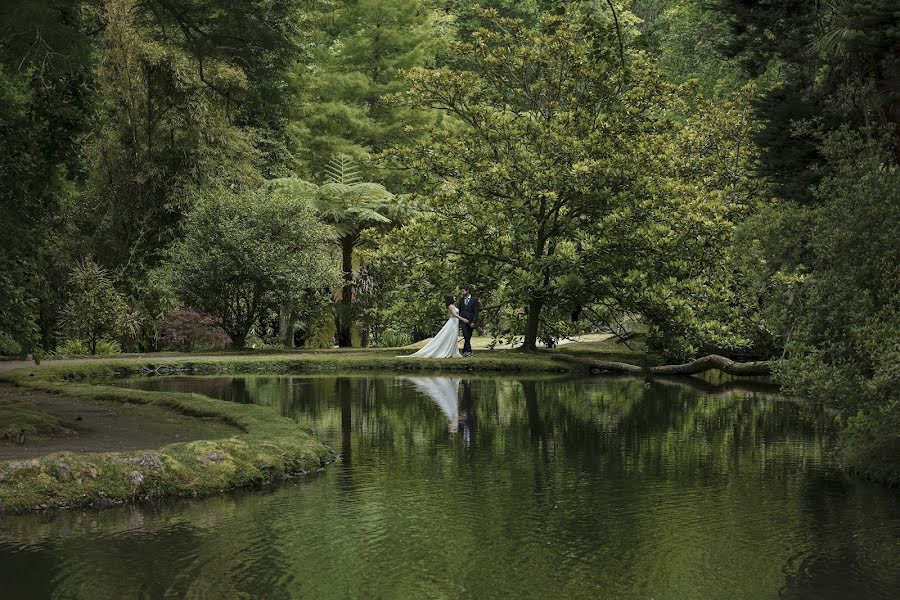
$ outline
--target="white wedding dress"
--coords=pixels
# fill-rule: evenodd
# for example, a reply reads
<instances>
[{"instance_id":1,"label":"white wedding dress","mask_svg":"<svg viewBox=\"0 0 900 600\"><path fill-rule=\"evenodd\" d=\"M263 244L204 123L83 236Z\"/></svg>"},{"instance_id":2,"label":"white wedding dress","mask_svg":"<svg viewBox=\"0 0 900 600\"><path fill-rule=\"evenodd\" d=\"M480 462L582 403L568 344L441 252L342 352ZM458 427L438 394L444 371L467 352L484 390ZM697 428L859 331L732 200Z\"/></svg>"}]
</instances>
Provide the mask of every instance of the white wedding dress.
<instances>
[{"instance_id":1,"label":"white wedding dress","mask_svg":"<svg viewBox=\"0 0 900 600\"><path fill-rule=\"evenodd\" d=\"M449 319L438 333L423 347L413 354L406 356L400 358L461 358L462 356L458 348L459 328L459 324L460 318L458 308L453 304L448 305L448 313Z\"/></svg>"}]
</instances>

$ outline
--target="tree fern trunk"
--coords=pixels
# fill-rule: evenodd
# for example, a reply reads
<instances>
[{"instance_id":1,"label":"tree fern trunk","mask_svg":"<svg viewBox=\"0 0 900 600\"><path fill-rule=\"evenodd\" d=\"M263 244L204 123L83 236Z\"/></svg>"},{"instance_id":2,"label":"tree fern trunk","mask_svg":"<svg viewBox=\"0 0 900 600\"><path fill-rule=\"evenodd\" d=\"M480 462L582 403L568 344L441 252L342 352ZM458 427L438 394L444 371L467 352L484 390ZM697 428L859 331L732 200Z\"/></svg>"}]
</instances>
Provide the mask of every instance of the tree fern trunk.
<instances>
[{"instance_id":1,"label":"tree fern trunk","mask_svg":"<svg viewBox=\"0 0 900 600\"><path fill-rule=\"evenodd\" d=\"M336 316L337 339L339 347L352 347L352 311L353 291L352 274L353 238L347 236L341 240L342 256L342 267L344 282L341 292L341 298L337 307Z\"/></svg>"}]
</instances>

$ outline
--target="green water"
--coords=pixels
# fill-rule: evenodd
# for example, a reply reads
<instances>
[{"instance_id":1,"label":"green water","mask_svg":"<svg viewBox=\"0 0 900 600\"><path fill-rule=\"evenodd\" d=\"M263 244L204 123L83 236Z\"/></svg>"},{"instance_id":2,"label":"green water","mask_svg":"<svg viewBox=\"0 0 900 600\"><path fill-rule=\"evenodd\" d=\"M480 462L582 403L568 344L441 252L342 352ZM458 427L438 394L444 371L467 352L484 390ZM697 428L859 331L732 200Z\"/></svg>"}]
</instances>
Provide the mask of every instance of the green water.
<instances>
[{"instance_id":1,"label":"green water","mask_svg":"<svg viewBox=\"0 0 900 600\"><path fill-rule=\"evenodd\" d=\"M231 401L257 402L306 424L341 454L341 460L306 480L206 499L123 507L101 512L73 511L0 518L0 598L600 598L635 599L900 598L900 500L895 492L848 478L834 469L827 420L815 411L739 385L726 392L626 379L543 380L333 376L163 377L132 380L126 385L158 390L191 390Z\"/></svg>"}]
</instances>

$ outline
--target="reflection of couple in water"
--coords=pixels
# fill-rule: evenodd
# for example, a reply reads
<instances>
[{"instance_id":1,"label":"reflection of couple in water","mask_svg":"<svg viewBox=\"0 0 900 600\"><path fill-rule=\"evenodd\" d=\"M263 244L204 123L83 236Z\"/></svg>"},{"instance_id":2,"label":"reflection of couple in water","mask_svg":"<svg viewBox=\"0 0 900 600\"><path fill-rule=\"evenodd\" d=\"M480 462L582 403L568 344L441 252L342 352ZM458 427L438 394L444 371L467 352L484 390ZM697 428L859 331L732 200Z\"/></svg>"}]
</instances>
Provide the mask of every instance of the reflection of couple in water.
<instances>
[{"instance_id":1,"label":"reflection of couple in water","mask_svg":"<svg viewBox=\"0 0 900 600\"><path fill-rule=\"evenodd\" d=\"M413 383L419 391L430 398L441 410L447 418L447 432L452 435L462 430L462 438L465 444L469 445L473 441L476 422L476 417L472 398L471 381L453 377L406 377L405 379ZM460 403L458 393L461 382L463 387L462 402Z\"/></svg>"}]
</instances>

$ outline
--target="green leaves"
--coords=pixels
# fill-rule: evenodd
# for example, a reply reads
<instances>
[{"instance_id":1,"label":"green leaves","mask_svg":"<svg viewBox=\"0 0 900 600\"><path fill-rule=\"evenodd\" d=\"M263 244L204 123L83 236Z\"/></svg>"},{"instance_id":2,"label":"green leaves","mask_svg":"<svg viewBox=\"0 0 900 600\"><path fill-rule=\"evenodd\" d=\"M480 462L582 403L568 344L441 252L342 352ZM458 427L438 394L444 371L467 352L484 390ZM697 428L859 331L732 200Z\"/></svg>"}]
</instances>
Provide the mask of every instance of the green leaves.
<instances>
[{"instance_id":1,"label":"green leaves","mask_svg":"<svg viewBox=\"0 0 900 600\"><path fill-rule=\"evenodd\" d=\"M126 324L127 308L124 298L114 287L106 270L100 266L90 256L77 264L73 269L67 286L69 299L63 310L63 328L70 339L87 341L91 355L97 353L97 345L103 338L113 338L122 333Z\"/></svg>"},{"instance_id":2,"label":"green leaves","mask_svg":"<svg viewBox=\"0 0 900 600\"><path fill-rule=\"evenodd\" d=\"M719 141L732 132L738 137L727 160L710 157L701 170L691 163L693 150L674 118L684 108L685 89L666 84L644 57L630 51L625 71L621 67L614 21L591 17L577 2L561 14L544 14L535 28L485 9L476 12L485 26L467 43L453 44L452 67L410 70L408 100L452 115L421 142L397 152L397 161L421 174L419 201L425 210L413 227L399 233L407 252L429 257L437 277L447 269L491 292L490 302L528 309L526 345L532 345L539 334L559 329L562 316L584 306L616 304L623 311L642 310L661 327L681 311L681 329L702 329L694 324L706 317L682 307L698 306L684 299L702 288L708 301L697 308L707 310L715 294L704 288L725 262L710 258L727 243L729 226L722 192L725 164L740 170L746 165L731 160L750 151L739 149L749 133L745 122L734 123L729 112L705 130ZM671 264L687 265L679 274L690 279L693 287L669 285ZM676 353L689 352L698 345L694 339L675 343ZM518 316L499 328L522 326ZM734 206L749 202L735 192ZM697 118L698 129L712 112Z\"/></svg>"},{"instance_id":3,"label":"green leaves","mask_svg":"<svg viewBox=\"0 0 900 600\"><path fill-rule=\"evenodd\" d=\"M310 205L288 192L304 186L289 180L284 186L275 186L239 193L222 190L207 195L188 216L185 228L185 237L172 251L173 289L186 305L214 316L235 345L240 348L254 322L276 305L297 303L309 292L336 284L337 275L326 247L332 232L317 217Z\"/></svg>"},{"instance_id":4,"label":"green leaves","mask_svg":"<svg viewBox=\"0 0 900 600\"><path fill-rule=\"evenodd\" d=\"M406 90L403 71L432 63L445 42L446 29L436 11L420 0L362 0L353 2L342 0L312 11L309 16L316 37L308 42L306 59L291 70L291 84L296 100L290 126L296 154L302 163L298 172L315 181L330 181L333 177L334 157L344 155L357 163L359 180L380 181L393 190L405 181L404 173L374 170L371 159L392 146L419 138L436 117L432 111L388 102L386 98Z\"/></svg>"}]
</instances>

